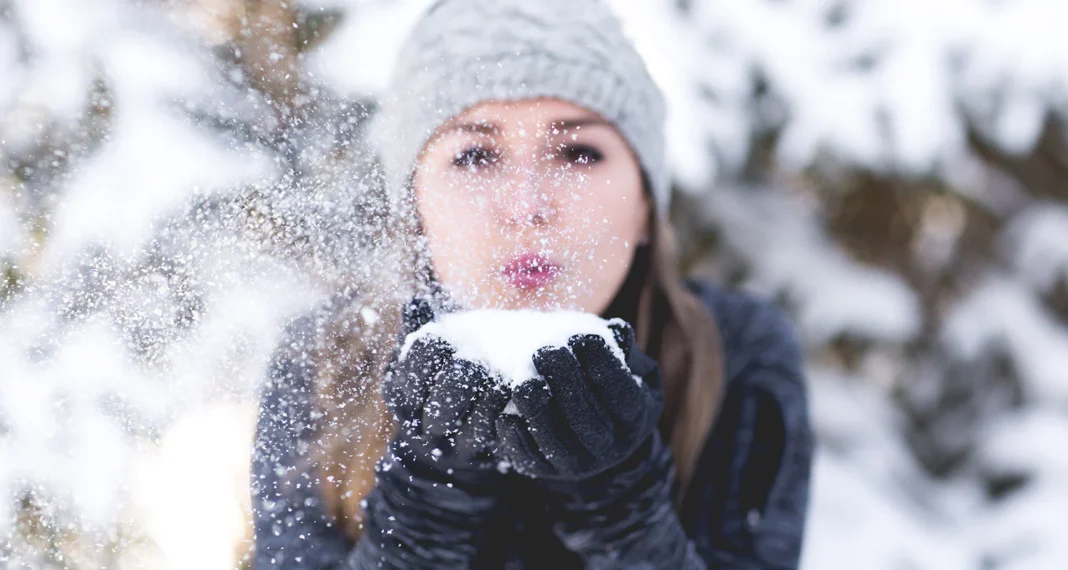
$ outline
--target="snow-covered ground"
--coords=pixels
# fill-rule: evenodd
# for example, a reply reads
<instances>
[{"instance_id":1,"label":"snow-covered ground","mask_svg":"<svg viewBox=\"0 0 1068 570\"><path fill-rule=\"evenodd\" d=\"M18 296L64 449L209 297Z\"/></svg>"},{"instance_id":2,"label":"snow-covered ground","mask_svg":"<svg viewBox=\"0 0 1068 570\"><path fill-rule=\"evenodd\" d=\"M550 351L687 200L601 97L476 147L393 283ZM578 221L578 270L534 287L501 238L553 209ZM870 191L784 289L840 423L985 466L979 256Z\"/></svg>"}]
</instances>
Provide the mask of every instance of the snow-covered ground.
<instances>
[{"instance_id":1,"label":"snow-covered ground","mask_svg":"<svg viewBox=\"0 0 1068 570\"><path fill-rule=\"evenodd\" d=\"M808 569L1061 570L1068 567L1068 544L1061 537L1068 497L1068 327L1046 299L1068 276L1068 191L1035 199L990 182L968 142L969 124L1005 153L1029 153L1049 115L1068 118L1068 4L1060 0L989 2L982 0L733 0L612 0L669 99L669 155L680 189L702 206L696 218L723 237L720 252L746 266L745 288L787 300L810 357L812 408L820 439L804 565ZM328 271L292 252L331 227L314 212L337 211L336 186L359 192L358 178L341 168L334 178L299 178L298 167L335 156L337 131L312 128L293 141L265 141L277 120L263 100L249 94L240 66L226 65L225 40L250 20L244 0L192 0L168 4L123 0L0 0L0 362L0 562L57 568L59 552L75 567L229 569L247 546L245 471L256 387L282 323L325 291ZM889 269L858 263L828 232L817 202L794 184L795 174L825 158L903 179L935 178L1005 219L989 263L970 287L937 306L938 326L909 279ZM293 27L344 15L325 41L300 56L301 78L334 98L373 98L385 84L392 57L426 0L305 0ZM959 364L966 380L1001 376L969 365L1002 353L1012 363L1016 404L982 406L967 433L950 421L943 437L972 441L965 462L941 477L932 476L910 447L908 401L936 395ZM751 186L739 176L755 132L771 123L781 127L774 184ZM826 347L844 336L862 338L871 348L855 367L828 358ZM763 76L771 96L754 99L753 74ZM909 348L922 337L934 352L919 355ZM263 60L277 62L292 55L280 46ZM1015 481L1008 492L991 491L991 481ZM300 231L285 233L291 220L312 221ZM941 244L937 226L924 252ZM52 541L32 539L36 523ZM332 250L325 260L354 260Z\"/></svg>"}]
</instances>

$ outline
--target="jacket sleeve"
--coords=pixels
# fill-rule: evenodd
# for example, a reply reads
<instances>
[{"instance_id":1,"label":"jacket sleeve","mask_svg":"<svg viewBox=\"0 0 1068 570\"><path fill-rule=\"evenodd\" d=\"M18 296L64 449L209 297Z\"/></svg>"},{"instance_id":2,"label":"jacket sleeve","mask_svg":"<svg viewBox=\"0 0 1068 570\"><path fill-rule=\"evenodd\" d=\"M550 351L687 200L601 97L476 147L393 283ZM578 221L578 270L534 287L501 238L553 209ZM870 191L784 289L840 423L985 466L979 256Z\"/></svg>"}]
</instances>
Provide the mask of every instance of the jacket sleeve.
<instances>
[{"instance_id":1,"label":"jacket sleeve","mask_svg":"<svg viewBox=\"0 0 1068 570\"><path fill-rule=\"evenodd\" d=\"M547 497L549 509L555 519L554 530L569 550L579 554L588 569L628 568L687 570L704 570L706 566L683 529L671 498L671 483L674 479L674 462L669 449L662 441L658 433L654 433L630 459L606 472L585 481L555 484L554 492Z\"/></svg>"},{"instance_id":2,"label":"jacket sleeve","mask_svg":"<svg viewBox=\"0 0 1068 570\"><path fill-rule=\"evenodd\" d=\"M376 484L366 499L364 536L350 556L344 568L354 570L378 568L424 570L472 568L487 543L486 538L497 514L498 497L501 492L498 482L470 484L451 481L435 471L395 456L385 459Z\"/></svg>"},{"instance_id":3,"label":"jacket sleeve","mask_svg":"<svg viewBox=\"0 0 1068 570\"><path fill-rule=\"evenodd\" d=\"M755 569L793 569L798 568L806 519L814 439L809 418L802 354L796 336L786 316L777 308L742 294L726 293L710 286L700 286L697 291L714 312L722 340L726 372L726 384L719 415L700 459L694 482L694 508L686 521L698 550L710 568Z\"/></svg>"}]
</instances>

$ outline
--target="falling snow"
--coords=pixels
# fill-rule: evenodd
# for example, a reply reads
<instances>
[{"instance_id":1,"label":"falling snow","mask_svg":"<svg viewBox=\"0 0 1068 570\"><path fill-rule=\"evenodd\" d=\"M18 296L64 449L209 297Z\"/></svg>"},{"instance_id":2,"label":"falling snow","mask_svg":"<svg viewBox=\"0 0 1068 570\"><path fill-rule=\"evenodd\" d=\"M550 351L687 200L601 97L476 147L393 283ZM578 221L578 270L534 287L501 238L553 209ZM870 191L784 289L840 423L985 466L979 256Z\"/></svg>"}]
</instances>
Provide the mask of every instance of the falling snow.
<instances>
[{"instance_id":1,"label":"falling snow","mask_svg":"<svg viewBox=\"0 0 1068 570\"><path fill-rule=\"evenodd\" d=\"M1064 570L1068 556L1060 525L1068 508L1068 412L1068 221L1063 126L1068 118L1068 5L1061 0L990 2L983 0L746 0L612 1L669 100L668 159L677 188L680 243L693 272L779 300L791 313L808 354L813 415L820 441L804 560L809 569ZM197 0L149 3L130 0L0 0L0 333L0 564L20 568L232 568L249 548L247 465L259 384L285 324L340 287L383 288L382 268L395 262L382 247L381 193L365 131L405 31L428 3L424 0L305 0L263 13L244 0ZM537 330L545 336L484 335L520 354L492 364L511 378L528 378L530 346L559 343L576 331L606 335L603 321L575 319L575 327ZM921 230L905 235L860 214L895 211ZM506 354L457 332L456 344L476 356ZM493 318L463 325L497 331L511 321ZM368 308L358 314L362 326L374 327L384 316ZM865 203L848 201L871 187Z\"/></svg>"}]
</instances>

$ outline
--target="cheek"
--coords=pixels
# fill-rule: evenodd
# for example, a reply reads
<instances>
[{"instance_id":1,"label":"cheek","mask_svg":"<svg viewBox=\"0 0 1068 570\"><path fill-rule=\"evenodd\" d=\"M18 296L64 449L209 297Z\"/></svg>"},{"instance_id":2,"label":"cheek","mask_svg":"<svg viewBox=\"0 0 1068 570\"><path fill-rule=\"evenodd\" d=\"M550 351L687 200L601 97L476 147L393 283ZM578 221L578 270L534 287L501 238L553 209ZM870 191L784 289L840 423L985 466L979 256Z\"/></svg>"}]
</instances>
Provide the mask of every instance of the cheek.
<instances>
[{"instance_id":1,"label":"cheek","mask_svg":"<svg viewBox=\"0 0 1068 570\"><path fill-rule=\"evenodd\" d=\"M605 183L590 187L583 199L577 202L568 217L566 235L572 236L571 243L575 254L572 267L577 270L572 277L588 284L582 308L591 312L601 312L607 307L622 285L633 261L634 250L639 239L644 236L648 207L642 196L639 184L625 188L621 185Z\"/></svg>"},{"instance_id":2,"label":"cheek","mask_svg":"<svg viewBox=\"0 0 1068 570\"><path fill-rule=\"evenodd\" d=\"M439 277L444 284L452 284L463 281L473 274L481 263L481 252L488 239L486 222L479 207L446 189L435 188L416 192L417 205L430 250L431 257Z\"/></svg>"},{"instance_id":3,"label":"cheek","mask_svg":"<svg viewBox=\"0 0 1068 570\"><path fill-rule=\"evenodd\" d=\"M616 183L606 180L591 186L583 198L576 205L576 220L585 228L587 233L592 233L591 239L596 240L595 247L606 250L616 249L625 251L644 235L648 208L647 200L643 197L640 182L627 180L625 184Z\"/></svg>"}]
</instances>

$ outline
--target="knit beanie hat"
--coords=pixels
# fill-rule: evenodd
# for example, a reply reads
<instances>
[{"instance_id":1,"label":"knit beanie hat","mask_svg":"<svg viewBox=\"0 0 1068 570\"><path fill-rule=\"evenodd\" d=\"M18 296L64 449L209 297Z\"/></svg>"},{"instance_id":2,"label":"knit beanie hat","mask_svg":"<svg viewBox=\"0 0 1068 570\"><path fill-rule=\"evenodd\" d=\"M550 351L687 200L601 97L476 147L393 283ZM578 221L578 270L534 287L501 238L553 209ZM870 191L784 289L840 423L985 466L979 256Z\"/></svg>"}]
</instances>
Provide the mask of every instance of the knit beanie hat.
<instances>
[{"instance_id":1,"label":"knit beanie hat","mask_svg":"<svg viewBox=\"0 0 1068 570\"><path fill-rule=\"evenodd\" d=\"M439 126L474 105L489 100L503 102L542 97L560 98L591 110L613 123L630 145L648 179L655 207L663 214L668 209L669 191L664 152L664 100L638 53L624 35L619 19L599 0L438 0L425 12L401 50L379 113L372 126L391 200L404 200L420 152Z\"/></svg>"}]
</instances>

